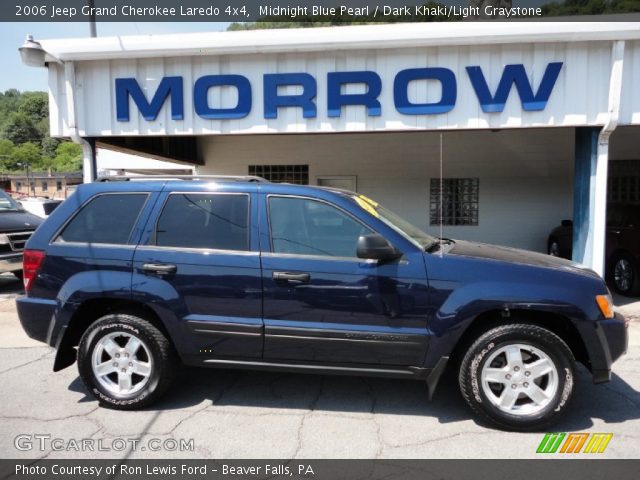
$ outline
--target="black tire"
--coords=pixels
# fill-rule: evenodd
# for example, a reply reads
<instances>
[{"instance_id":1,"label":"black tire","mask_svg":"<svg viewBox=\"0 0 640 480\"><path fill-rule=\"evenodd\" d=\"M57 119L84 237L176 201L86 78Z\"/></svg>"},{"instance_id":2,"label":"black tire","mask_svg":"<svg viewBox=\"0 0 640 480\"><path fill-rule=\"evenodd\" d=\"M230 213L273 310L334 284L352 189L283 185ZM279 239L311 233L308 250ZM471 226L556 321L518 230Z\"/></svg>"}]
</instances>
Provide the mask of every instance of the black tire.
<instances>
[{"instance_id":1,"label":"black tire","mask_svg":"<svg viewBox=\"0 0 640 480\"><path fill-rule=\"evenodd\" d=\"M170 343L161 331L148 321L132 315L117 313L102 317L89 326L80 340L77 357L79 374L84 383L93 396L98 400L101 406L121 410L132 410L142 408L151 404L160 398L170 386L177 372L178 359ZM141 341L144 348L138 350L135 360L146 361L150 367L148 376L139 382L143 382L139 390L120 394L110 390L97 378L92 365L94 352L98 356L108 354L102 346L99 352L95 352L96 348L107 336L115 341L118 346L126 345L125 340L134 337ZM115 371L107 375L108 379L119 378L119 373ZM135 380L131 383L136 386L135 379L141 376L128 374ZM112 360L128 362L128 359L117 359ZM132 365L132 363L124 363L121 365Z\"/></svg>"},{"instance_id":2,"label":"black tire","mask_svg":"<svg viewBox=\"0 0 640 480\"><path fill-rule=\"evenodd\" d=\"M484 421L501 429L519 431L537 431L559 420L565 412L573 394L575 379L575 360L571 351L565 342L551 331L536 325L521 323L514 323L494 328L481 335L467 351L461 363L459 373L459 383L462 395L473 411ZM541 410L526 414L527 405L519 406L519 402L525 403L534 401L523 393L519 393L524 386L530 387L524 376L528 371L527 365L531 365L523 354L524 366L518 368L518 378L504 382L517 382L516 395L518 399L510 411L526 412L519 415L503 411L487 396L482 378L485 365L488 369L502 358L494 356L504 348L516 345L532 347L530 360L534 361L536 357L533 353L536 349L547 357L556 369L556 374L548 374L535 381L542 382L552 382L554 377L557 386L546 405L542 403L532 406ZM502 389L501 394L508 393L509 384L488 383L489 390ZM505 364L504 368L509 372L509 366ZM490 359L492 364L487 364Z\"/></svg>"},{"instance_id":3,"label":"black tire","mask_svg":"<svg viewBox=\"0 0 640 480\"><path fill-rule=\"evenodd\" d=\"M613 289L618 293L625 296L634 296L640 294L640 281L638 269L635 261L632 256L626 253L618 253L612 258L610 270L610 279Z\"/></svg>"}]
</instances>

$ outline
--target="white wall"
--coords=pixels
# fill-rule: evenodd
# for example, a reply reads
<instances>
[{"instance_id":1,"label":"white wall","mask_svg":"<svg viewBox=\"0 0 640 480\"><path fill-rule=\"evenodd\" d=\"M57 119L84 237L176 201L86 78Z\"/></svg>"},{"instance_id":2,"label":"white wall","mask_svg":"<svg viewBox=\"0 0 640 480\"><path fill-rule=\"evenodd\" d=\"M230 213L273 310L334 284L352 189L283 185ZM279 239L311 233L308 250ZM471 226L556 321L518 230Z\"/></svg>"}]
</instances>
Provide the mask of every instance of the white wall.
<instances>
[{"instance_id":1,"label":"white wall","mask_svg":"<svg viewBox=\"0 0 640 480\"><path fill-rule=\"evenodd\" d=\"M565 218L572 218L573 188L574 130L568 128L489 131L459 131L444 133L444 177L478 177L480 181L479 227L445 227L444 236L513 246L545 252L547 234ZM429 179L439 177L439 132L406 132L401 133L383 133L292 135L238 135L202 137L199 141L200 156L206 160L206 165L198 168L198 173L233 174L246 174L249 164L309 164L311 184L315 184L317 175L357 175L358 191L377 200L431 233L438 234L437 226L429 226Z\"/></svg>"}]
</instances>

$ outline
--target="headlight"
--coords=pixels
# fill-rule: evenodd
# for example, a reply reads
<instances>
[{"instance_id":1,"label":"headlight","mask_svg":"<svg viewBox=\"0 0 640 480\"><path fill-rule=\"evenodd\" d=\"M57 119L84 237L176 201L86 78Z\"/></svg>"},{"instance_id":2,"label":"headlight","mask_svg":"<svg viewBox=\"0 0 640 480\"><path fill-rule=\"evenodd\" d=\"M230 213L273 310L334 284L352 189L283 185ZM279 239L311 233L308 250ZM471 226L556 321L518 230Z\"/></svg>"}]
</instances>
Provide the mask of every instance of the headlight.
<instances>
[{"instance_id":1,"label":"headlight","mask_svg":"<svg viewBox=\"0 0 640 480\"><path fill-rule=\"evenodd\" d=\"M8 236L5 234L0 234L0 244L10 244Z\"/></svg>"},{"instance_id":2,"label":"headlight","mask_svg":"<svg viewBox=\"0 0 640 480\"><path fill-rule=\"evenodd\" d=\"M613 304L611 295L598 295L594 298L596 298L596 302L601 312L605 318L610 319L614 317Z\"/></svg>"}]
</instances>

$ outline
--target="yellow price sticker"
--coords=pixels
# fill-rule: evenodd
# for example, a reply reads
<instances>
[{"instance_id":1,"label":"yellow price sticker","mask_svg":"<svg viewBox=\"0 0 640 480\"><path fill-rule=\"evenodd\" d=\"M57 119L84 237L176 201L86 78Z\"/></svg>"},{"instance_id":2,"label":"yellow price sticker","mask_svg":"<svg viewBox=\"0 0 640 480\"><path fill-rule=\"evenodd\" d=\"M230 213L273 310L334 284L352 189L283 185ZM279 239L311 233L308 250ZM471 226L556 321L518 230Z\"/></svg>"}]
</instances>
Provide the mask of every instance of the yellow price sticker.
<instances>
[{"instance_id":1,"label":"yellow price sticker","mask_svg":"<svg viewBox=\"0 0 640 480\"><path fill-rule=\"evenodd\" d=\"M367 197L359 196L354 198L355 199L359 206L369 213L376 217L376 218L380 218L378 213L375 209L373 204L363 198Z\"/></svg>"}]
</instances>

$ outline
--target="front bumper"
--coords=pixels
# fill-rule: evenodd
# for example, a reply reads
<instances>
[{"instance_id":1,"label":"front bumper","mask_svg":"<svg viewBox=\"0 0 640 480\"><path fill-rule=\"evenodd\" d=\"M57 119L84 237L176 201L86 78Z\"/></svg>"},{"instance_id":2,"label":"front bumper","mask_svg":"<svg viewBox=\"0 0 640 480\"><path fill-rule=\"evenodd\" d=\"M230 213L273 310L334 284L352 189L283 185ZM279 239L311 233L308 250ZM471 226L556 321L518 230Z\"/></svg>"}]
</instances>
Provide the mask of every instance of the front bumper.
<instances>
[{"instance_id":1,"label":"front bumper","mask_svg":"<svg viewBox=\"0 0 640 480\"><path fill-rule=\"evenodd\" d=\"M591 341L585 341L591 362L591 369L594 383L601 383L610 381L611 377L611 365L628 350L628 323L621 313L616 312L614 318L598 320L595 324L595 329L593 333ZM591 349L589 343L591 343Z\"/></svg>"},{"instance_id":2,"label":"front bumper","mask_svg":"<svg viewBox=\"0 0 640 480\"><path fill-rule=\"evenodd\" d=\"M23 255L20 251L20 253L13 253L7 254L0 256L0 273L13 272L22 270L22 265Z\"/></svg>"}]
</instances>

